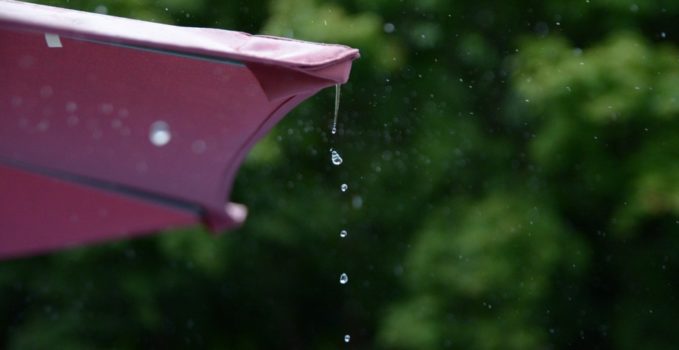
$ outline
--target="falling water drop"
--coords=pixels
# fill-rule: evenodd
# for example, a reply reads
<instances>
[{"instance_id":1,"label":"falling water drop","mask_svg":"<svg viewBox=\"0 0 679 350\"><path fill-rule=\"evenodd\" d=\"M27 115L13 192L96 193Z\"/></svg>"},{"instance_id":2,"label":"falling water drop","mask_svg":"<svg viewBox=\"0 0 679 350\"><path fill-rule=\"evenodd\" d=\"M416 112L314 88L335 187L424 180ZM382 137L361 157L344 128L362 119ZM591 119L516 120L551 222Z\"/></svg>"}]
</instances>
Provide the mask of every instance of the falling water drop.
<instances>
[{"instance_id":1,"label":"falling water drop","mask_svg":"<svg viewBox=\"0 0 679 350\"><path fill-rule=\"evenodd\" d=\"M348 185L346 184L342 184L340 187L340 188L342 192L346 192L348 189Z\"/></svg>"},{"instance_id":2,"label":"falling water drop","mask_svg":"<svg viewBox=\"0 0 679 350\"><path fill-rule=\"evenodd\" d=\"M344 341L345 343L349 343L351 339L351 336L348 334L344 336Z\"/></svg>"},{"instance_id":3,"label":"falling water drop","mask_svg":"<svg viewBox=\"0 0 679 350\"><path fill-rule=\"evenodd\" d=\"M341 163L342 165L343 160L339 154L338 152L333 149L331 149L331 160L334 165L339 166Z\"/></svg>"},{"instance_id":4,"label":"falling water drop","mask_svg":"<svg viewBox=\"0 0 679 350\"><path fill-rule=\"evenodd\" d=\"M331 133L334 135L337 131L337 121L339 108L340 98L340 84L336 84L335 87L336 88L335 95L334 116Z\"/></svg>"},{"instance_id":5,"label":"falling water drop","mask_svg":"<svg viewBox=\"0 0 679 350\"><path fill-rule=\"evenodd\" d=\"M344 238L347 237L348 233L346 230L341 230L340 233L340 237Z\"/></svg>"},{"instance_id":6,"label":"falling water drop","mask_svg":"<svg viewBox=\"0 0 679 350\"><path fill-rule=\"evenodd\" d=\"M345 284L348 283L348 277L346 273L342 273L339 280L341 284Z\"/></svg>"}]
</instances>

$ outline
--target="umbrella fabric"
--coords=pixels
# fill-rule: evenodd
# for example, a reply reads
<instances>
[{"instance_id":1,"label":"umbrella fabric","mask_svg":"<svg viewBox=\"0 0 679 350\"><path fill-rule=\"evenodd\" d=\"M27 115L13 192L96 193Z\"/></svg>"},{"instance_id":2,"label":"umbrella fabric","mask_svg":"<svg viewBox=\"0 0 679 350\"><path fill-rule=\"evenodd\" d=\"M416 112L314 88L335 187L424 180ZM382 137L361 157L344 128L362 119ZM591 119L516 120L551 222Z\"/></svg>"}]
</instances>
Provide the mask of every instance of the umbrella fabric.
<instances>
[{"instance_id":1,"label":"umbrella fabric","mask_svg":"<svg viewBox=\"0 0 679 350\"><path fill-rule=\"evenodd\" d=\"M215 231L232 228L245 220L246 208L228 201L234 177L247 151L296 105L325 87L346 82L357 50L344 46L321 44L214 29L179 27L12 1L0 0L0 258L34 253L90 242L113 239L202 222Z\"/></svg>"}]
</instances>

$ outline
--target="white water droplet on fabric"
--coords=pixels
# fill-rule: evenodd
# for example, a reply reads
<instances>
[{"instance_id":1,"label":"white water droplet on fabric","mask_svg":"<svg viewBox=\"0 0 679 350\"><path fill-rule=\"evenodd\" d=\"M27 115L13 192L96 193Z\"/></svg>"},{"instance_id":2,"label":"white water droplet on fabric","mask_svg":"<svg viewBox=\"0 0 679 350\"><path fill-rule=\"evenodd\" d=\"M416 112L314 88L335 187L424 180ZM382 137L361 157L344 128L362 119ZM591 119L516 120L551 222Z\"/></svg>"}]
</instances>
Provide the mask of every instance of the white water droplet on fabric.
<instances>
[{"instance_id":1,"label":"white water droplet on fabric","mask_svg":"<svg viewBox=\"0 0 679 350\"><path fill-rule=\"evenodd\" d=\"M340 188L342 192L346 192L348 189L348 185L346 184L342 184L340 187Z\"/></svg>"},{"instance_id":2,"label":"white water droplet on fabric","mask_svg":"<svg viewBox=\"0 0 679 350\"><path fill-rule=\"evenodd\" d=\"M41 87L40 92L40 96L43 98L48 98L52 96L54 92L53 88L50 86L46 86L48 85Z\"/></svg>"},{"instance_id":3,"label":"white water droplet on fabric","mask_svg":"<svg viewBox=\"0 0 679 350\"><path fill-rule=\"evenodd\" d=\"M351 336L348 334L344 336L344 341L345 343L349 343L351 339Z\"/></svg>"},{"instance_id":4,"label":"white water droplet on fabric","mask_svg":"<svg viewBox=\"0 0 679 350\"><path fill-rule=\"evenodd\" d=\"M78 108L78 106L76 102L70 101L71 102L67 102L65 106L65 110L70 113L71 113L75 112Z\"/></svg>"},{"instance_id":5,"label":"white water droplet on fabric","mask_svg":"<svg viewBox=\"0 0 679 350\"><path fill-rule=\"evenodd\" d=\"M74 115L70 115L67 119L67 124L72 127L77 125L79 123L79 119L78 117Z\"/></svg>"},{"instance_id":6,"label":"white water droplet on fabric","mask_svg":"<svg viewBox=\"0 0 679 350\"><path fill-rule=\"evenodd\" d=\"M111 127L114 129L120 129L118 128L122 127L122 121L118 119L114 119L112 120L111 121Z\"/></svg>"},{"instance_id":7,"label":"white water droplet on fabric","mask_svg":"<svg viewBox=\"0 0 679 350\"><path fill-rule=\"evenodd\" d=\"M343 160L337 151L333 150L331 150L331 160L334 165L339 166L341 163L342 165Z\"/></svg>"},{"instance_id":8,"label":"white water droplet on fabric","mask_svg":"<svg viewBox=\"0 0 679 350\"><path fill-rule=\"evenodd\" d=\"M109 103L102 103L100 106L100 112L104 114L110 114L114 111L114 107L113 104Z\"/></svg>"},{"instance_id":9,"label":"white water droplet on fabric","mask_svg":"<svg viewBox=\"0 0 679 350\"><path fill-rule=\"evenodd\" d=\"M160 147L164 146L170 142L171 138L171 134L169 126L166 122L162 121L157 121L152 123L150 128L149 135L149 139L154 146Z\"/></svg>"},{"instance_id":10,"label":"white water droplet on fabric","mask_svg":"<svg viewBox=\"0 0 679 350\"><path fill-rule=\"evenodd\" d=\"M49 121L47 120L42 120L41 122L37 124L37 130L42 131L47 131L49 127Z\"/></svg>"},{"instance_id":11,"label":"white water droplet on fabric","mask_svg":"<svg viewBox=\"0 0 679 350\"><path fill-rule=\"evenodd\" d=\"M11 103L14 108L18 108L19 107L23 104L23 100L21 97L17 96L13 96L11 99Z\"/></svg>"},{"instance_id":12,"label":"white water droplet on fabric","mask_svg":"<svg viewBox=\"0 0 679 350\"><path fill-rule=\"evenodd\" d=\"M192 150L195 154L201 154L205 152L207 148L207 144L204 140L200 139L194 141L191 146Z\"/></svg>"},{"instance_id":13,"label":"white water droplet on fabric","mask_svg":"<svg viewBox=\"0 0 679 350\"><path fill-rule=\"evenodd\" d=\"M348 233L346 230L341 230L340 233L340 237L344 238L347 237Z\"/></svg>"},{"instance_id":14,"label":"white water droplet on fabric","mask_svg":"<svg viewBox=\"0 0 679 350\"><path fill-rule=\"evenodd\" d=\"M348 283L348 277L346 273L342 273L339 280L341 284L345 284Z\"/></svg>"}]
</instances>

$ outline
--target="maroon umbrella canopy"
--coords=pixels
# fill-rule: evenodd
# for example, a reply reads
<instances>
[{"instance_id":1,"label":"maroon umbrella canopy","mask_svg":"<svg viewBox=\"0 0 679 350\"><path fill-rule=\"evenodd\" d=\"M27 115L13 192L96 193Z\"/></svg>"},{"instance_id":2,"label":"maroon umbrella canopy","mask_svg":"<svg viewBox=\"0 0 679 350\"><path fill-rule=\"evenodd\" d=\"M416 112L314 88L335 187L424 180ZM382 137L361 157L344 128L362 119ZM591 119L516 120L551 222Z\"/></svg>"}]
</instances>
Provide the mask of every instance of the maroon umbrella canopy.
<instances>
[{"instance_id":1,"label":"maroon umbrella canopy","mask_svg":"<svg viewBox=\"0 0 679 350\"><path fill-rule=\"evenodd\" d=\"M0 258L23 255L84 243L137 235L155 230L203 222L214 230L233 228L245 219L246 208L228 201L234 177L247 151L291 109L323 88L346 82L357 49L206 28L185 28L5 0L0 0Z\"/></svg>"}]
</instances>

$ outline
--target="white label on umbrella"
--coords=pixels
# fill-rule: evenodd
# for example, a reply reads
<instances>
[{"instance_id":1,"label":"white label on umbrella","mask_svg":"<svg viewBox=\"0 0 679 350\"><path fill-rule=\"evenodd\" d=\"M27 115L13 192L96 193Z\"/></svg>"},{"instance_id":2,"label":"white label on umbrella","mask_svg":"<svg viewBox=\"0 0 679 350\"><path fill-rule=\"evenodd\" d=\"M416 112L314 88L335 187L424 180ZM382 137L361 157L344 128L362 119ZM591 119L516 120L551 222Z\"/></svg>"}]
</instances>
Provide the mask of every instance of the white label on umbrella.
<instances>
[{"instance_id":1,"label":"white label on umbrella","mask_svg":"<svg viewBox=\"0 0 679 350\"><path fill-rule=\"evenodd\" d=\"M45 33L45 39L46 43L49 48L62 48L62 43L61 43L59 35L50 33Z\"/></svg>"}]
</instances>

